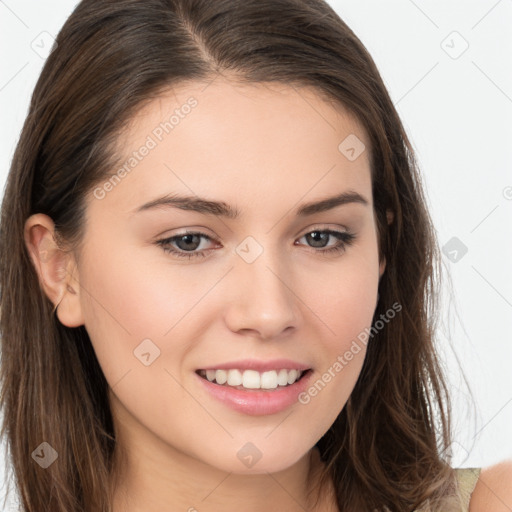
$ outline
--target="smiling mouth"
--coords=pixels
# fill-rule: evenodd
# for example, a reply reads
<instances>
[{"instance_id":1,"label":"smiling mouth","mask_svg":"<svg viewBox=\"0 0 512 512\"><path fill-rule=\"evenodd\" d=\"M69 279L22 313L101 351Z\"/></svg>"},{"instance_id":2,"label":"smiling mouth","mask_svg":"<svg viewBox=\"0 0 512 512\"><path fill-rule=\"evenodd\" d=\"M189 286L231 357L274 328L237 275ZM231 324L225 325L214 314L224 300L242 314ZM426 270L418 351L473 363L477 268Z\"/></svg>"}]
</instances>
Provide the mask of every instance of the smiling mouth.
<instances>
[{"instance_id":1,"label":"smiling mouth","mask_svg":"<svg viewBox=\"0 0 512 512\"><path fill-rule=\"evenodd\" d=\"M233 369L225 370L221 369L217 370L201 370L195 371L199 376L212 383L224 387L228 387L241 390L260 390L269 391L283 389L291 386L303 378L304 376L312 371L311 369L304 370L292 369L280 369L261 372L254 370L245 370Z\"/></svg>"}]
</instances>

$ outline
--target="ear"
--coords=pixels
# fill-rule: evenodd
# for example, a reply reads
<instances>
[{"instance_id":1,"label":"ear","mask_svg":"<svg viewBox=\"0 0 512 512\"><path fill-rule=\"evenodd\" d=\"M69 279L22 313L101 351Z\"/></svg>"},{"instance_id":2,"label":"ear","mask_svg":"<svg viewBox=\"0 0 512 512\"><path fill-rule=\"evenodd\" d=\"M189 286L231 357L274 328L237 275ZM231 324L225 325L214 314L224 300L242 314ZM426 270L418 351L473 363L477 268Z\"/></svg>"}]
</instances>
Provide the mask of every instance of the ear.
<instances>
[{"instance_id":1,"label":"ear","mask_svg":"<svg viewBox=\"0 0 512 512\"><path fill-rule=\"evenodd\" d=\"M39 213L31 216L25 221L24 240L38 276L40 285L57 310L57 315L61 323L68 327L77 327L84 324L80 299L80 287L75 259L71 253L58 246L56 240L54 223L49 216Z\"/></svg>"},{"instance_id":2,"label":"ear","mask_svg":"<svg viewBox=\"0 0 512 512\"><path fill-rule=\"evenodd\" d=\"M381 278L385 270L386 266L386 260L385 256L383 256L379 264L379 279ZM391 210L387 209L386 212L386 216L388 225L389 225L393 222L394 218L394 214Z\"/></svg>"},{"instance_id":3,"label":"ear","mask_svg":"<svg viewBox=\"0 0 512 512\"><path fill-rule=\"evenodd\" d=\"M379 269L379 281L382 276L385 270L386 266L386 260L385 256L383 256L381 262L380 260Z\"/></svg>"}]
</instances>

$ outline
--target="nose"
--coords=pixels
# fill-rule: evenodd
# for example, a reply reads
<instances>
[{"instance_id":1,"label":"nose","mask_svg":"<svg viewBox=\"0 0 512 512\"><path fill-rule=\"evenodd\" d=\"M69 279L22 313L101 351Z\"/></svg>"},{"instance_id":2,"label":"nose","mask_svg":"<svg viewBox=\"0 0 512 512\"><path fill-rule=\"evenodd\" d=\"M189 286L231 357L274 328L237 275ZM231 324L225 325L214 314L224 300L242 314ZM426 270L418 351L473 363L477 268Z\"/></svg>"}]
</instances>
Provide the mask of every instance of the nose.
<instances>
[{"instance_id":1,"label":"nose","mask_svg":"<svg viewBox=\"0 0 512 512\"><path fill-rule=\"evenodd\" d=\"M225 321L228 327L234 332L250 335L263 339L275 339L281 336L288 335L299 326L300 315L298 290L294 289L293 273L289 269L285 270L285 265L282 259L275 252L271 255L269 250L264 250L262 254L250 264L242 258L236 261L235 267L231 273L231 281L233 288L230 304L225 314Z\"/></svg>"}]
</instances>

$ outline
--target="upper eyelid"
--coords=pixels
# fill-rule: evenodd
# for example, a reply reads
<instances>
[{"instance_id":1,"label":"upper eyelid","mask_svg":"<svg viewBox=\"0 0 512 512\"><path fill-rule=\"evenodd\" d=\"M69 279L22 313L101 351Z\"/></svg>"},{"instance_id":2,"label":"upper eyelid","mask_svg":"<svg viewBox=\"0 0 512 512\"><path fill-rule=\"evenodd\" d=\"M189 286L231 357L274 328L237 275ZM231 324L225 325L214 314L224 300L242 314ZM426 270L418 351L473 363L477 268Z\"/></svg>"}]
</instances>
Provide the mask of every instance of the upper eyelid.
<instances>
[{"instance_id":1,"label":"upper eyelid","mask_svg":"<svg viewBox=\"0 0 512 512\"><path fill-rule=\"evenodd\" d=\"M334 226L328 223L320 223L315 225L304 230L301 230L302 234L294 236L303 236L314 231L327 231L331 230L334 231L349 232L353 231L347 226ZM172 238L177 237L184 236L188 234L194 234L203 236L213 239L218 238L214 235L211 235L204 231L202 231L206 228L185 228L184 227L185 231L164 237L165 238Z\"/></svg>"},{"instance_id":2,"label":"upper eyelid","mask_svg":"<svg viewBox=\"0 0 512 512\"><path fill-rule=\"evenodd\" d=\"M214 236L199 230L191 229L187 229L186 231L161 238L161 240L168 240L173 239L192 234L207 238L213 241L217 241L217 237ZM316 231L335 231L339 232L354 233L349 228L342 226L344 227L320 226L320 225L304 230L301 235L296 235L300 238L309 233Z\"/></svg>"}]
</instances>

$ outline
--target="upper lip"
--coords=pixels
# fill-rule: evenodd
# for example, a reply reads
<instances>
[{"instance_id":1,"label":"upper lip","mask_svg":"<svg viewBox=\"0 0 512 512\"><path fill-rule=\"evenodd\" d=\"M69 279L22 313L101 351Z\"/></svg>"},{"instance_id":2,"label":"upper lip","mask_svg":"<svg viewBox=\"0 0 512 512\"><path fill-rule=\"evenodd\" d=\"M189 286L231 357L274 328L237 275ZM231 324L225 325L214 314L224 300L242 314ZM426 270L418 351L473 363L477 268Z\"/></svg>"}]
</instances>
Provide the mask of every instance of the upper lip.
<instances>
[{"instance_id":1,"label":"upper lip","mask_svg":"<svg viewBox=\"0 0 512 512\"><path fill-rule=\"evenodd\" d=\"M246 359L244 360L240 360L216 364L204 367L199 369L206 370L213 370L222 369L226 370L230 369L251 370L255 370L261 372L273 370L285 369L289 370L293 369L300 370L307 370L311 368L310 366L288 359L277 359L264 361L253 359Z\"/></svg>"}]
</instances>

